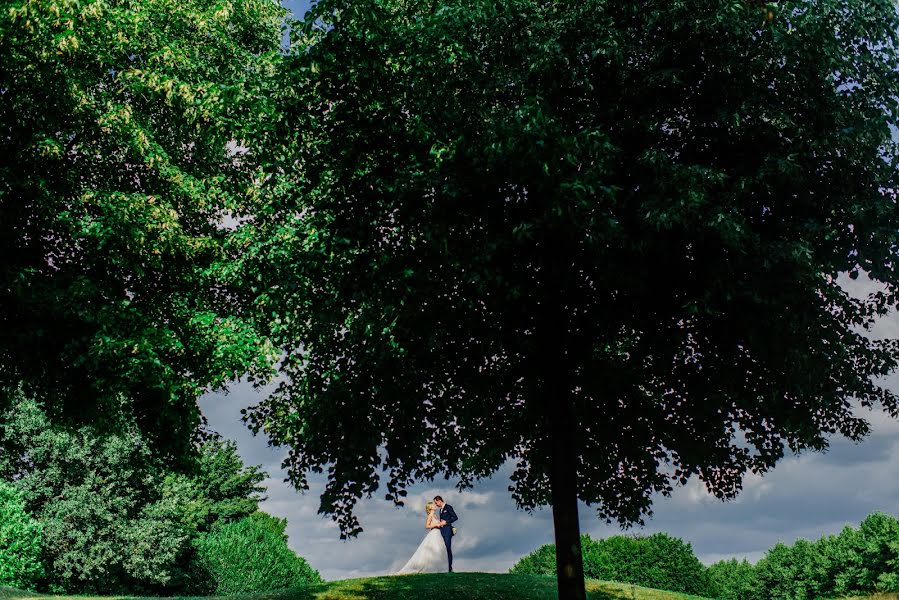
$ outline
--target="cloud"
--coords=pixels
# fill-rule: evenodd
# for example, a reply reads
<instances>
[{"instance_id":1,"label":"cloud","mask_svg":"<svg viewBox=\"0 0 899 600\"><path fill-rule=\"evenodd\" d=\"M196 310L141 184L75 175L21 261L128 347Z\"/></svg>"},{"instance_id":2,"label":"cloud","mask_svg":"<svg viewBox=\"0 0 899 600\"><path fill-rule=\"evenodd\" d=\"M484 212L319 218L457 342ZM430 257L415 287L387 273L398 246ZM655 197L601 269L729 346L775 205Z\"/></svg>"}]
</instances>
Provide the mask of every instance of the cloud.
<instances>
[{"instance_id":1,"label":"cloud","mask_svg":"<svg viewBox=\"0 0 899 600\"><path fill-rule=\"evenodd\" d=\"M318 495L325 484L321 476L310 477L311 491L300 495L283 481L285 474L279 467L287 451L268 447L264 437L254 437L240 421L239 409L258 403L264 394L243 383L235 385L230 394L210 394L201 399L201 407L215 430L236 441L246 463L263 465L271 476L266 482L269 492L262 509L288 520L289 545L308 560L328 580L394 572L411 556L424 536L424 503L440 493L459 513L459 534L454 541L454 565L457 570L506 571L523 555L552 540L552 514L546 509L528 513L517 510L508 493L511 464L465 493L456 492L452 481L421 483L410 488L406 508L397 508L381 496L359 502L358 514L365 531L355 540L340 541L337 525L318 514ZM743 493L734 501L722 502L707 494L701 483L693 480L675 490L671 498L656 497L653 516L644 528L630 531L645 534L662 531L689 541L701 560L707 563L723 558L736 557L755 561L777 541L791 542L799 537L814 539L858 523L875 509L899 515L899 422L880 412L859 410L872 424L872 434L859 445L838 437L833 439L829 451L787 457L766 477L750 475L745 479ZM581 530L597 537L622 533L618 528L599 521L592 509L581 505ZM899 318L894 314L875 325L872 336L896 335L899 330ZM886 386L899 391L899 375L885 379Z\"/></svg>"}]
</instances>

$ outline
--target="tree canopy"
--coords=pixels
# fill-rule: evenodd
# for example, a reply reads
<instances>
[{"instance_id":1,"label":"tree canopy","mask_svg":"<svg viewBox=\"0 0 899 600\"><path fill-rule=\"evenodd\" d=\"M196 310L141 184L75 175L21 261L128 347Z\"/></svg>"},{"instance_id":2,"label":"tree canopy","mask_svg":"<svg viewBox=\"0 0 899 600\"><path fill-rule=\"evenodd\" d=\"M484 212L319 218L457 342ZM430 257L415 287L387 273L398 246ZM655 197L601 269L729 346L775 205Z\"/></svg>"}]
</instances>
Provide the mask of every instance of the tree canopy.
<instances>
[{"instance_id":1,"label":"tree canopy","mask_svg":"<svg viewBox=\"0 0 899 600\"><path fill-rule=\"evenodd\" d=\"M14 388L20 383L52 400L53 419L98 421L116 409L123 394L152 444L175 455L186 452L200 419L194 400L201 391L263 367L271 360L264 343L237 314L237 294L222 282L219 266L228 260L223 245L231 217L244 215L248 198L255 192L252 132L263 128L271 108L266 90L280 46L282 10L273 0L207 2L203 0L25 0L7 5L0 13L0 227L0 384Z\"/></svg>"},{"instance_id":2,"label":"tree canopy","mask_svg":"<svg viewBox=\"0 0 899 600\"><path fill-rule=\"evenodd\" d=\"M298 29L283 77L291 93L283 98L284 144L267 168L272 186L240 234L247 249L237 270L267 283L255 302L284 356L280 388L247 414L250 424L291 449L286 462L293 485L305 490L308 472L328 472L320 510L334 516L346 536L361 531L352 507L385 481L388 498L400 504L409 483L443 474L466 486L513 460L512 495L522 508L553 504L561 588L580 577L575 496L596 507L600 517L629 525L650 512L652 496L696 475L720 499L737 495L745 472L766 472L789 450L824 449L831 433L861 440L869 428L853 405L899 410L896 396L876 381L897 366L897 340L870 340L864 330L897 302L898 146L890 136L899 115L899 21L893 1L789 0L769 5L733 0L624 3L609 2L321 0ZM865 272L881 289L862 300L846 295L837 277Z\"/></svg>"}]
</instances>

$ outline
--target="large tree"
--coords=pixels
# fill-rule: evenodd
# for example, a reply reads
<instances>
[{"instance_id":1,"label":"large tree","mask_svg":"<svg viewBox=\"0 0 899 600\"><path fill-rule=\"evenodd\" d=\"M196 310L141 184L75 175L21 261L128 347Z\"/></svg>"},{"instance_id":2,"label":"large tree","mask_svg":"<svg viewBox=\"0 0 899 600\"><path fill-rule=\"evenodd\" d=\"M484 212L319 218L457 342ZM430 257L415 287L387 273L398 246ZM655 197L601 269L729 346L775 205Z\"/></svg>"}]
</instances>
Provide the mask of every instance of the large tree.
<instances>
[{"instance_id":1,"label":"large tree","mask_svg":"<svg viewBox=\"0 0 899 600\"><path fill-rule=\"evenodd\" d=\"M247 415L250 424L291 449L286 462L293 485L305 490L308 472L328 472L320 511L333 515L345 536L361 532L353 506L386 481L387 497L400 504L410 482L446 475L467 486L513 461L511 494L524 509L549 504L553 507L560 597L584 598L576 500L596 506L601 518L631 525L650 513L651 498L696 475L719 498L735 497L747 472L767 472L787 451L824 450L832 433L861 440L869 426L853 407L883 407L896 417L898 399L875 380L897 367L897 340L871 340L864 331L897 301L898 149L890 134L899 116L899 21L893 1L790 0L770 5L733 0L543 2L534 0L321 0L300 28L283 77L291 93L283 98L283 149L267 168L271 190L240 234L248 249L239 268L265 282L256 302L284 356L281 386ZM862 300L846 295L837 278L864 272L880 289Z\"/></svg>"},{"instance_id":2,"label":"large tree","mask_svg":"<svg viewBox=\"0 0 899 600\"><path fill-rule=\"evenodd\" d=\"M228 261L223 244L231 216L242 214L255 187L253 137L265 129L271 107L267 89L280 48L282 9L274 0L23 0L4 4L0 17L0 291L0 384L14 390L19 383L51 400L55 420L96 421L116 410L122 393L132 399L126 409L136 414L143 430L161 450L177 455L185 453L200 418L195 402L199 392L266 364L264 345L237 315L236 292L223 284L218 266Z\"/></svg>"}]
</instances>

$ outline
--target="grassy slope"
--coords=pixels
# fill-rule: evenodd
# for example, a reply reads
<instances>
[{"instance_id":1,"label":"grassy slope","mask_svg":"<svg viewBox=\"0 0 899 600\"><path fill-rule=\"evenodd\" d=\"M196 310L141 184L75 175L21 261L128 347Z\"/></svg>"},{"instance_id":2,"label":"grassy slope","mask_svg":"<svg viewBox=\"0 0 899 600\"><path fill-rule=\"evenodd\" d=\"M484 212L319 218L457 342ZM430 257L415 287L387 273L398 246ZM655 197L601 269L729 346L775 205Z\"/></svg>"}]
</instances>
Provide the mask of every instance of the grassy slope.
<instances>
[{"instance_id":1,"label":"grassy slope","mask_svg":"<svg viewBox=\"0 0 899 600\"><path fill-rule=\"evenodd\" d=\"M556 600L555 578L538 576L478 573L455 573L410 576L366 578L337 581L288 591L244 596L244 600L468 600ZM587 585L589 600L705 600L700 597L661 591L623 584L589 581ZM0 587L0 600L24 600L38 595ZM85 597L76 597L80 600L89 600Z\"/></svg>"},{"instance_id":2,"label":"grassy slope","mask_svg":"<svg viewBox=\"0 0 899 600\"><path fill-rule=\"evenodd\" d=\"M480 600L556 600L555 580L549 577L502 574L470 573L459 573L451 575L445 574L355 579L338 581L282 592L241 596L242 600ZM699 597L621 584L595 581L588 581L587 587L589 600L705 600ZM42 597L36 594L0 587L0 600L23 600ZM889 594L854 599L850 600L899 600L899 595ZM89 596L73 597L54 597L60 599L69 598L80 600L90 600Z\"/></svg>"},{"instance_id":3,"label":"grassy slope","mask_svg":"<svg viewBox=\"0 0 899 600\"><path fill-rule=\"evenodd\" d=\"M307 589L277 596L277 600L380 600L397 599L446 600L450 599L467 600L553 600L557 599L555 579L550 577L519 575L474 573L447 574L370 578L332 582ZM588 599L595 600L701 600L698 596L691 596L621 584L590 581L588 585Z\"/></svg>"}]
</instances>

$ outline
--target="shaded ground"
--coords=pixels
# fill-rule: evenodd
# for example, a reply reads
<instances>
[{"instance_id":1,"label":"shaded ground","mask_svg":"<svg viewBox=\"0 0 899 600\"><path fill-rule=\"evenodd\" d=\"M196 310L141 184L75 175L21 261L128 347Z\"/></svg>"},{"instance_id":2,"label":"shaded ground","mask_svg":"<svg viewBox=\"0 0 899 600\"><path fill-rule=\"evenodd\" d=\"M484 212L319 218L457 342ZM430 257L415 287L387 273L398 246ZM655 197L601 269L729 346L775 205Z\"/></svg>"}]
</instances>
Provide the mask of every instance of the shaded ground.
<instances>
[{"instance_id":1,"label":"shaded ground","mask_svg":"<svg viewBox=\"0 0 899 600\"><path fill-rule=\"evenodd\" d=\"M539 576L477 573L454 573L353 579L332 582L280 592L242 596L242 600L444 600L451 598L457 600L557 600L555 578ZM656 590L623 584L589 581L587 585L589 600L706 600L700 597ZM36 594L0 588L0 599L19 600L40 597ZM87 597L56 597L82 600L91 600Z\"/></svg>"},{"instance_id":2,"label":"shaded ground","mask_svg":"<svg viewBox=\"0 0 899 600\"><path fill-rule=\"evenodd\" d=\"M219 598L238 598L246 600L449 600L556 600L555 580L550 577L523 575L476 573L457 573L367 578L336 581L287 591ZM609 582L587 581L588 600L707 600L700 597ZM0 587L0 600L26 600L30 598L85 600L99 600L86 596L52 597ZM858 597L845 600L899 600L897 593L864 597ZM121 600L140 600L135 597Z\"/></svg>"}]
</instances>

